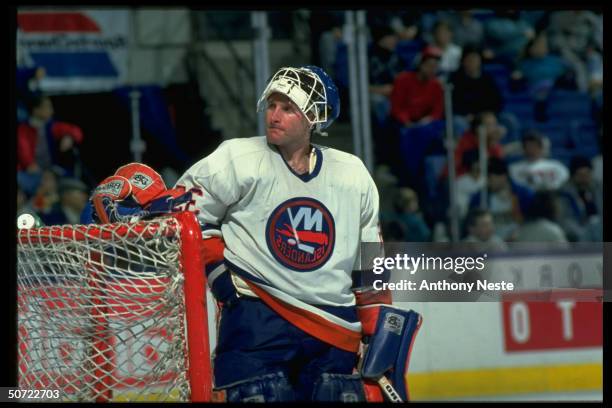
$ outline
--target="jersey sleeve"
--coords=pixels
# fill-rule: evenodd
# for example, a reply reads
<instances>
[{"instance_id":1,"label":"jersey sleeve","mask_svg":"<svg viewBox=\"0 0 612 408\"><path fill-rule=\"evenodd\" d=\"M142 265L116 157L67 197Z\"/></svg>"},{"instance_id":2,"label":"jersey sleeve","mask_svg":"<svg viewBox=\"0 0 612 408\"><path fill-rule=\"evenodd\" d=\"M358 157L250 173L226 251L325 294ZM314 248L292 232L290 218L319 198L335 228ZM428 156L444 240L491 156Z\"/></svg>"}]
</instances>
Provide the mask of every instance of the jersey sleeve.
<instances>
[{"instance_id":1,"label":"jersey sleeve","mask_svg":"<svg viewBox=\"0 0 612 408\"><path fill-rule=\"evenodd\" d=\"M362 198L360 238L361 243L382 243L382 239L379 226L379 196L377 188L371 176L367 172L367 181L365 191Z\"/></svg>"},{"instance_id":2,"label":"jersey sleeve","mask_svg":"<svg viewBox=\"0 0 612 408\"><path fill-rule=\"evenodd\" d=\"M237 202L240 197L240 185L238 181L237 169L231 155L228 142L224 142L210 155L201 160L185 172L176 183L175 188L184 188L191 191L194 202L194 210L202 229L203 240L201 246L202 259L204 260L207 283L217 301L223 303L228 302L235 290L231 282L231 277L224 263L224 254L225 244L221 235L221 225L225 217L228 207Z\"/></svg>"},{"instance_id":3,"label":"jersey sleeve","mask_svg":"<svg viewBox=\"0 0 612 408\"><path fill-rule=\"evenodd\" d=\"M195 213L200 223L204 226L209 226L219 228L229 206L237 202L240 196L240 189L235 164L232 160L228 142L224 142L211 154L198 162L185 172L176 183L175 188L183 187L187 190L194 189Z\"/></svg>"},{"instance_id":4,"label":"jersey sleeve","mask_svg":"<svg viewBox=\"0 0 612 408\"><path fill-rule=\"evenodd\" d=\"M379 217L379 196L377 188L369 173L364 168L366 182L363 190L360 217L360 233L359 246L353 269L353 289L363 288L371 286L372 279L381 279L386 280L384 275L374 275L372 271L373 259L376 257L384 256L383 241L380 230Z\"/></svg>"},{"instance_id":5,"label":"jersey sleeve","mask_svg":"<svg viewBox=\"0 0 612 408\"><path fill-rule=\"evenodd\" d=\"M360 242L357 260L353 272L353 281L352 290L355 296L358 317L362 325L362 333L367 336L373 335L381 305L392 304L392 295L389 289L379 290L374 288L374 280L380 280L388 283L390 276L390 271L385 269L381 274L375 274L373 270L374 258L379 257L384 257L383 241L379 225L379 197L377 188L371 176L366 172L367 183L362 200Z\"/></svg>"}]
</instances>

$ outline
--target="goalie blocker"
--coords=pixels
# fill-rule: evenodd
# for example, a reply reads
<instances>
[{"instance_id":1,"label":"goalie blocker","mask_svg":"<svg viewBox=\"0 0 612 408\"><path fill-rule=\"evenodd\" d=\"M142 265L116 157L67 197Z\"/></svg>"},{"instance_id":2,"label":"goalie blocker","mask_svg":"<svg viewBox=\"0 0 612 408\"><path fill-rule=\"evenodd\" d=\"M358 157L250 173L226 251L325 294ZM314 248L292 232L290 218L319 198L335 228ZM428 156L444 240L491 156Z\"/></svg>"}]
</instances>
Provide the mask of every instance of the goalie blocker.
<instances>
[{"instance_id":1,"label":"goalie blocker","mask_svg":"<svg viewBox=\"0 0 612 408\"><path fill-rule=\"evenodd\" d=\"M360 373L363 378L378 383L388 399L394 402L409 401L407 382L405 377L414 340L422 322L422 317L417 313L411 310L405 310L388 305L382 305L379 312L375 330L368 343L361 363Z\"/></svg>"}]
</instances>

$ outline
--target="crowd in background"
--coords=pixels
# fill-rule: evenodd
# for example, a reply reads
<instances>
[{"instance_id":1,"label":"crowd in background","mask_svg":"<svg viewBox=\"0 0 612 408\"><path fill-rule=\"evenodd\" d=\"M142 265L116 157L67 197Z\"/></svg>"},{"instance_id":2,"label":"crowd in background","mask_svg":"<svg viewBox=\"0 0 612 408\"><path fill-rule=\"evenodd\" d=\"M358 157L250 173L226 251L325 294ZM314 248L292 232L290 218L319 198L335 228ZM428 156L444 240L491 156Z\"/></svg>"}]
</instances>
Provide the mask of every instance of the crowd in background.
<instances>
[{"instance_id":1,"label":"crowd in background","mask_svg":"<svg viewBox=\"0 0 612 408\"><path fill-rule=\"evenodd\" d=\"M376 160L376 180L388 183L381 214L386 241L449 241L450 202L445 135L445 88L452 85L456 204L462 224L462 239L501 248L512 241L602 241L602 191L601 124L603 73L602 14L589 11L506 11L476 10L425 12L410 10L368 11L370 96ZM93 186L83 176L78 147L84 137L79 126L55 119L52 100L39 91L39 82L45 76L44 66L18 70L18 120L17 139L18 213L35 212L45 224L77 223ZM344 101L348 101L346 47L342 35L342 12L321 12L310 16L326 25L313 34L313 63L322 66L338 83ZM486 177L482 176L479 137L483 133L486 140ZM344 103L341 120L347 118L348 103Z\"/></svg>"},{"instance_id":2,"label":"crowd in background","mask_svg":"<svg viewBox=\"0 0 612 408\"><path fill-rule=\"evenodd\" d=\"M602 241L602 125L601 121L603 76L602 15L589 11L556 11L476 10L428 12L394 10L367 13L371 39L369 62L370 90L377 172L384 180L392 180L391 196L395 196L382 213L384 236L399 241L449 241L450 204L447 159L445 87L450 89L454 146L456 204L462 227L461 236L466 241L477 241L500 247L507 242L534 241ZM345 45L338 41L335 56L331 59L321 54L321 60L334 74L340 84L345 84L344 60ZM481 175L479 140L482 133L485 139L486 178ZM429 203L421 211L419 201Z\"/></svg>"},{"instance_id":3,"label":"crowd in background","mask_svg":"<svg viewBox=\"0 0 612 408\"><path fill-rule=\"evenodd\" d=\"M44 66L34 68L17 70L17 113L18 117L17 138L17 215L28 213L37 215L44 225L78 224L88 199L90 188L82 178L81 165L77 146L83 141L83 133L80 127L74 124L56 120L51 98L40 91L40 82L45 76Z\"/></svg>"}]
</instances>

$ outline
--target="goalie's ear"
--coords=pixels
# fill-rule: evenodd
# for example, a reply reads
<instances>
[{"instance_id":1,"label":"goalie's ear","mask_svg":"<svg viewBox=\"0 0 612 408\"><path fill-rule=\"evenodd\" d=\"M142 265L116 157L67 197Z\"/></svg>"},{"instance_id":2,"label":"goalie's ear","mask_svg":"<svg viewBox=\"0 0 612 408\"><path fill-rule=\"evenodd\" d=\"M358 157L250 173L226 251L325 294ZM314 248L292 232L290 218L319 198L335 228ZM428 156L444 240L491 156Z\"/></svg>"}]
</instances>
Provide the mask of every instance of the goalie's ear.
<instances>
[{"instance_id":1,"label":"goalie's ear","mask_svg":"<svg viewBox=\"0 0 612 408\"><path fill-rule=\"evenodd\" d=\"M166 186L161 176L154 170L150 167L141 163L130 163L119 168L115 173L116 176L121 176L127 179L131 185L133 198L140 206L145 206L153 199L159 196L162 192L166 191Z\"/></svg>"}]
</instances>

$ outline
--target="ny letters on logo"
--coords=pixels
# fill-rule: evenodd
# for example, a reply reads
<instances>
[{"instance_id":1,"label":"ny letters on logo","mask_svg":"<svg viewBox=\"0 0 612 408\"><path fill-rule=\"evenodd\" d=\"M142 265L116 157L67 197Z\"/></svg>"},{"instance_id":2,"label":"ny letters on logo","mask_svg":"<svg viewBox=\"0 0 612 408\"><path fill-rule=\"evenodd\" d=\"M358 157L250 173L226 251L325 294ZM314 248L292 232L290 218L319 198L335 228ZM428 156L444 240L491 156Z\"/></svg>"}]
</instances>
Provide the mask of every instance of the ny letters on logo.
<instances>
[{"instance_id":1,"label":"ny letters on logo","mask_svg":"<svg viewBox=\"0 0 612 408\"><path fill-rule=\"evenodd\" d=\"M290 217L291 226L296 230L303 218L304 220L304 230L312 231L314 226L314 231L320 232L322 231L323 217L321 211L317 210L313 212L311 208L307 207L300 207L295 217L291 217L291 213L290 208L287 209Z\"/></svg>"}]
</instances>

